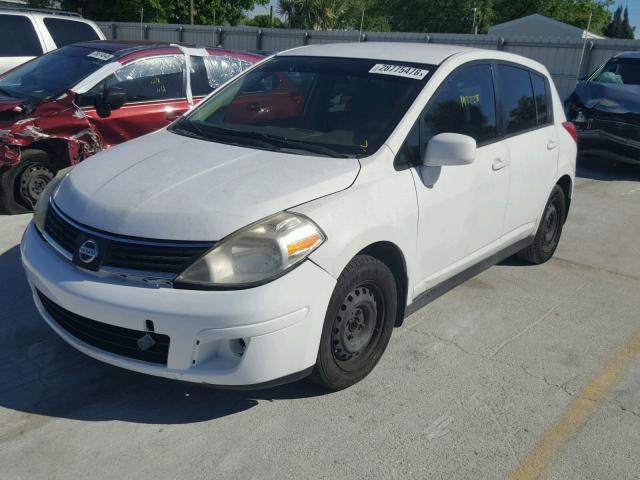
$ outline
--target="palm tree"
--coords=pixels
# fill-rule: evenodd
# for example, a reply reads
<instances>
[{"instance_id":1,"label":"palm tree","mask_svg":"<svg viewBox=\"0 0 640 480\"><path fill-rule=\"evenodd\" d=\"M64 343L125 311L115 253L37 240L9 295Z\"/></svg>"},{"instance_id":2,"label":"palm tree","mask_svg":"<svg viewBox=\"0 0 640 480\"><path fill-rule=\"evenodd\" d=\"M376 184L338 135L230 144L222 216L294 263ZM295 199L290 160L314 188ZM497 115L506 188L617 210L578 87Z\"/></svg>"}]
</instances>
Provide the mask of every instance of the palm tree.
<instances>
[{"instance_id":1,"label":"palm tree","mask_svg":"<svg viewBox=\"0 0 640 480\"><path fill-rule=\"evenodd\" d=\"M279 0L279 13L285 16L289 27L318 30L330 30L336 27L343 16L347 11L349 0Z\"/></svg>"}]
</instances>

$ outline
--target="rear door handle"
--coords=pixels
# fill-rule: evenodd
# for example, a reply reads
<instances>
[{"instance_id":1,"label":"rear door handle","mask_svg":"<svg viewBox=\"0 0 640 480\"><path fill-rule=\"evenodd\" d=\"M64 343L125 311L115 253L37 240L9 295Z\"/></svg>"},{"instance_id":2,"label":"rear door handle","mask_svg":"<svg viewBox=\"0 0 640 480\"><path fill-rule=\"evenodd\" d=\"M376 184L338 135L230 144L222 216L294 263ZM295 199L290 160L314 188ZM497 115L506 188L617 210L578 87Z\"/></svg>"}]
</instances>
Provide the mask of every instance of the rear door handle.
<instances>
[{"instance_id":1,"label":"rear door handle","mask_svg":"<svg viewBox=\"0 0 640 480\"><path fill-rule=\"evenodd\" d=\"M548 150L552 150L556 148L557 144L558 143L554 140L549 140L547 143L547 148Z\"/></svg>"},{"instance_id":2,"label":"rear door handle","mask_svg":"<svg viewBox=\"0 0 640 480\"><path fill-rule=\"evenodd\" d=\"M251 103L253 104L249 104L245 107L249 110L258 112L262 111L262 108L260 104L256 103Z\"/></svg>"},{"instance_id":3,"label":"rear door handle","mask_svg":"<svg viewBox=\"0 0 640 480\"><path fill-rule=\"evenodd\" d=\"M508 161L498 157L493 160L492 167L493 171L497 171L502 169L507 166L508 162L506 162Z\"/></svg>"}]
</instances>

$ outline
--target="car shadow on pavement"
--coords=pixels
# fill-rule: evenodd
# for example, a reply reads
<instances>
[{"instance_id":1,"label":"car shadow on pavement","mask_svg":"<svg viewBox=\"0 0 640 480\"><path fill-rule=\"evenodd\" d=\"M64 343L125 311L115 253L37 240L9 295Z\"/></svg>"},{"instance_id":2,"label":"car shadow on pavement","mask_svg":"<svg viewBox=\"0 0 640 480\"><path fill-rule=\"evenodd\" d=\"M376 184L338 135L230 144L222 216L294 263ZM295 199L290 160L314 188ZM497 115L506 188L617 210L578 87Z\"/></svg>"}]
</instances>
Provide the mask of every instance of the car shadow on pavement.
<instances>
[{"instance_id":1,"label":"car shadow on pavement","mask_svg":"<svg viewBox=\"0 0 640 480\"><path fill-rule=\"evenodd\" d=\"M103 421L114 420L154 424L180 424L205 421L223 417L252 408L260 401L302 398L327 394L327 391L305 380L292 384L259 391L234 391L218 389L204 385L186 383L139 374L101 363L80 353L64 342L46 325L37 312L21 265L19 247L15 246L0 256L0 385L0 407L24 413L89 421ZM0 425L0 438L10 435L12 426L3 421Z\"/></svg>"},{"instance_id":2,"label":"car shadow on pavement","mask_svg":"<svg viewBox=\"0 0 640 480\"><path fill-rule=\"evenodd\" d=\"M605 181L640 181L640 165L635 165L611 161L603 158L591 156L582 156L578 158L576 176L582 178Z\"/></svg>"}]
</instances>

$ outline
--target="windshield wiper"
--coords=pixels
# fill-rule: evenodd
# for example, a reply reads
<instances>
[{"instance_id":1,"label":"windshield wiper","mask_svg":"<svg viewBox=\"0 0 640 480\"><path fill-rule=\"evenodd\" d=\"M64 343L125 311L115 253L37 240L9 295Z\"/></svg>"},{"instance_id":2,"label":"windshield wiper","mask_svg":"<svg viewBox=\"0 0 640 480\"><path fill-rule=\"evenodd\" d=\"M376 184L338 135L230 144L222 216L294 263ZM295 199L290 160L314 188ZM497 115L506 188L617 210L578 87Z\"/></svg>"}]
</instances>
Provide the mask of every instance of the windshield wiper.
<instances>
[{"instance_id":1,"label":"windshield wiper","mask_svg":"<svg viewBox=\"0 0 640 480\"><path fill-rule=\"evenodd\" d=\"M238 146L247 146L245 131L243 132L232 130L209 125L203 122L191 121L182 121L172 128L200 139L212 141L218 141ZM273 142L256 137L249 137L249 144L252 146L272 151L276 151L280 149Z\"/></svg>"},{"instance_id":2,"label":"windshield wiper","mask_svg":"<svg viewBox=\"0 0 640 480\"><path fill-rule=\"evenodd\" d=\"M277 144L280 148L289 148L338 158L353 158L353 156L339 152L323 145L296 140L285 137L281 137L257 132L244 132L236 131L240 134L254 138L263 140Z\"/></svg>"}]
</instances>

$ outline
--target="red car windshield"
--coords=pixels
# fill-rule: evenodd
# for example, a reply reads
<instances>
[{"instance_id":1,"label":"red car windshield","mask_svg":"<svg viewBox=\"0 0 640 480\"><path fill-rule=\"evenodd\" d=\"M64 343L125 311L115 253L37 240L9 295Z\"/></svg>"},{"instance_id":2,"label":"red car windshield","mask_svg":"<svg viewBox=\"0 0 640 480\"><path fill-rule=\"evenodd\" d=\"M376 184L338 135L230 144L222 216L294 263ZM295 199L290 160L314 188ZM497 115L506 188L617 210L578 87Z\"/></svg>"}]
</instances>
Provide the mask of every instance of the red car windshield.
<instances>
[{"instance_id":1,"label":"red car windshield","mask_svg":"<svg viewBox=\"0 0 640 480\"><path fill-rule=\"evenodd\" d=\"M112 55L82 47L68 46L42 56L24 64L0 77L0 93L7 96L32 99L38 101L55 98L72 87L79 81L97 70L110 61Z\"/></svg>"},{"instance_id":2,"label":"red car windshield","mask_svg":"<svg viewBox=\"0 0 640 480\"><path fill-rule=\"evenodd\" d=\"M422 89L435 68L431 65L362 59L284 56L272 58L232 82L171 128L175 133L194 136L213 141L295 153L362 157L374 153L385 141Z\"/></svg>"}]
</instances>

